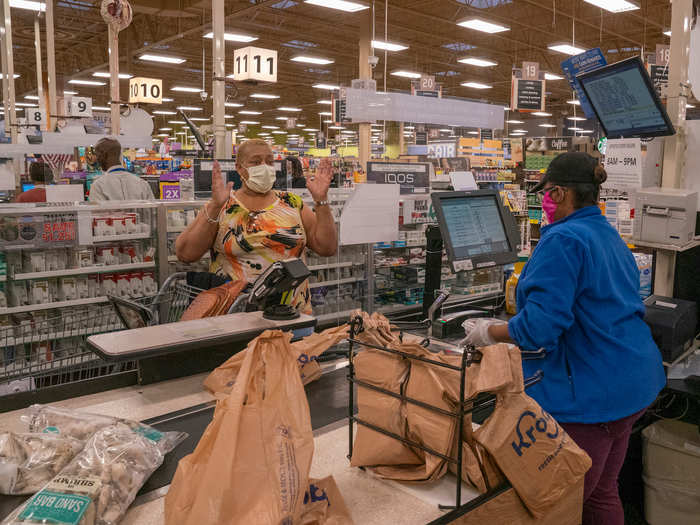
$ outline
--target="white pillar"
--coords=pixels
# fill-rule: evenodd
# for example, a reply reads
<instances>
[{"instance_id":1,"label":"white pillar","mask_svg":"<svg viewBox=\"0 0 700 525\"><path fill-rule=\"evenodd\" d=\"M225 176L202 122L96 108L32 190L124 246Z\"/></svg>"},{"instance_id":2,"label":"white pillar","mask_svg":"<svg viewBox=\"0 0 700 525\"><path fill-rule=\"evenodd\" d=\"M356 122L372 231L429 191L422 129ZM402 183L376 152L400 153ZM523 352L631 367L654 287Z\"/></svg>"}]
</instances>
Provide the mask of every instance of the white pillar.
<instances>
[{"instance_id":1,"label":"white pillar","mask_svg":"<svg viewBox=\"0 0 700 525\"><path fill-rule=\"evenodd\" d=\"M225 4L224 0L212 0L213 49L213 77L212 86L213 108L213 121L215 137L215 158L225 158L231 156L231 145L227 144L225 120L225 54Z\"/></svg>"},{"instance_id":2,"label":"white pillar","mask_svg":"<svg viewBox=\"0 0 700 525\"><path fill-rule=\"evenodd\" d=\"M46 34L47 40L46 44L47 50L47 64L48 86L48 111L49 115L57 115L57 86L55 60L54 29L54 20L53 16L54 4L54 0L45 0L46 6ZM53 117L49 116L48 120L49 124L48 130L54 129Z\"/></svg>"},{"instance_id":3,"label":"white pillar","mask_svg":"<svg viewBox=\"0 0 700 525\"><path fill-rule=\"evenodd\" d=\"M372 9L366 9L360 23L359 54L359 79L372 79L372 70L368 60L371 53L371 37L372 15ZM371 148L371 127L369 123L364 124L359 124L358 137L359 160L362 168L366 174L367 168L367 162L369 161Z\"/></svg>"},{"instance_id":4,"label":"white pillar","mask_svg":"<svg viewBox=\"0 0 700 525\"><path fill-rule=\"evenodd\" d=\"M2 0L2 5L3 9L2 16L2 24L4 31L4 39L5 69L3 72L3 78L7 79L7 104L10 110L5 112L5 116L6 130L9 125L12 144L17 143L18 133L15 105L16 99L14 77L14 70L11 17L9 0Z\"/></svg>"},{"instance_id":5,"label":"white pillar","mask_svg":"<svg viewBox=\"0 0 700 525\"><path fill-rule=\"evenodd\" d=\"M41 45L40 22L38 12L34 20L35 46L36 66L37 88L38 104L40 108L47 109L46 101L44 97L43 80L43 73L42 60ZM47 130L47 121L42 126L42 131Z\"/></svg>"},{"instance_id":6,"label":"white pillar","mask_svg":"<svg viewBox=\"0 0 700 525\"><path fill-rule=\"evenodd\" d=\"M671 188L681 188L686 142L685 129L685 121L687 97L685 96L686 88L682 87L688 84L690 33L692 17L692 0L674 0L672 4L672 15L669 71L667 112L676 130L676 134L665 138L663 164L662 187ZM669 297L673 296L676 252L657 249L654 288L655 294Z\"/></svg>"},{"instance_id":7,"label":"white pillar","mask_svg":"<svg viewBox=\"0 0 700 525\"><path fill-rule=\"evenodd\" d=\"M119 102L120 98L119 81L119 59L118 36L118 31L114 29L111 24L108 24L109 56L110 87L111 109L111 134L117 138L120 133L120 106Z\"/></svg>"}]
</instances>

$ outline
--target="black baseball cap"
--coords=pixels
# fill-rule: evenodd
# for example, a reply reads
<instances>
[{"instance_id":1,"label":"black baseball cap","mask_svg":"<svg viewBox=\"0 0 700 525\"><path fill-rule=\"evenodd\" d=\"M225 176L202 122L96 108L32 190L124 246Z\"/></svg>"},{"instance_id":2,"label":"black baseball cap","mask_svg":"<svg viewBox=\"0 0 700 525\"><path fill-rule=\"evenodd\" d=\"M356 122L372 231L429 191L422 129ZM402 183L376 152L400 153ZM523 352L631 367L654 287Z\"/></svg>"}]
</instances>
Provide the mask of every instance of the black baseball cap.
<instances>
[{"instance_id":1,"label":"black baseball cap","mask_svg":"<svg viewBox=\"0 0 700 525\"><path fill-rule=\"evenodd\" d=\"M556 184L564 186L581 183L586 184L596 184L594 176L595 167L599 164L597 159L587 153L581 152L567 152L559 155L551 161L541 182L532 189L530 193L535 193L541 190L548 183Z\"/></svg>"}]
</instances>

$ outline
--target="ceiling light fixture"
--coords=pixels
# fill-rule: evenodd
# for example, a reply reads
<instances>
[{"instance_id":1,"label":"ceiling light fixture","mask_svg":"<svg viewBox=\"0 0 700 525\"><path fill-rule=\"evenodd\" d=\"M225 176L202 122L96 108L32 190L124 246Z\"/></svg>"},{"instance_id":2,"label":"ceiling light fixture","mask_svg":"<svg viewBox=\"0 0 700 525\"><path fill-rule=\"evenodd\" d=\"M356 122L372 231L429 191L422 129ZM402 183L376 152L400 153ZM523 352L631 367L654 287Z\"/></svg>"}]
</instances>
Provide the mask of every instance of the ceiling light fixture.
<instances>
[{"instance_id":1,"label":"ceiling light fixture","mask_svg":"<svg viewBox=\"0 0 700 525\"><path fill-rule=\"evenodd\" d=\"M140 60L156 62L172 64L180 64L185 63L186 59L175 57L160 55L148 54L144 54L138 57Z\"/></svg>"},{"instance_id":2,"label":"ceiling light fixture","mask_svg":"<svg viewBox=\"0 0 700 525\"><path fill-rule=\"evenodd\" d=\"M230 102L226 102L224 103L225 107L243 107L244 105L240 103Z\"/></svg>"},{"instance_id":3,"label":"ceiling light fixture","mask_svg":"<svg viewBox=\"0 0 700 525\"><path fill-rule=\"evenodd\" d=\"M202 111L203 109L199 107L189 106L178 106L177 109L183 111Z\"/></svg>"},{"instance_id":4,"label":"ceiling light fixture","mask_svg":"<svg viewBox=\"0 0 700 525\"><path fill-rule=\"evenodd\" d=\"M289 132L281 130L271 131L272 134L286 134Z\"/></svg>"},{"instance_id":5,"label":"ceiling light fixture","mask_svg":"<svg viewBox=\"0 0 700 525\"><path fill-rule=\"evenodd\" d=\"M461 83L461 86L470 88L475 89L489 89L493 87L490 85L485 84L477 82L469 81L470 82L465 82Z\"/></svg>"},{"instance_id":6,"label":"ceiling light fixture","mask_svg":"<svg viewBox=\"0 0 700 525\"><path fill-rule=\"evenodd\" d=\"M184 121L180 121L174 120L172 121L168 121L169 124L179 124L183 125L187 123Z\"/></svg>"},{"instance_id":7,"label":"ceiling light fixture","mask_svg":"<svg viewBox=\"0 0 700 525\"><path fill-rule=\"evenodd\" d=\"M79 85L94 86L105 86L106 84L105 82L99 81L85 80L73 79L68 81L69 84Z\"/></svg>"},{"instance_id":8,"label":"ceiling light fixture","mask_svg":"<svg viewBox=\"0 0 700 525\"><path fill-rule=\"evenodd\" d=\"M686 104L686 107L687 109L691 109L695 108L695 105L691 104Z\"/></svg>"},{"instance_id":9,"label":"ceiling light fixture","mask_svg":"<svg viewBox=\"0 0 700 525\"><path fill-rule=\"evenodd\" d=\"M477 131L468 131L467 134L473 135L477 135L480 133Z\"/></svg>"},{"instance_id":10,"label":"ceiling light fixture","mask_svg":"<svg viewBox=\"0 0 700 525\"><path fill-rule=\"evenodd\" d=\"M258 37L243 34L233 33L224 33L224 37L225 41L241 42L244 43L252 42L258 39ZM203 35L203 38L213 39L213 32L210 32Z\"/></svg>"},{"instance_id":11,"label":"ceiling light fixture","mask_svg":"<svg viewBox=\"0 0 700 525\"><path fill-rule=\"evenodd\" d=\"M209 121L210 119L211 118L197 117L192 117L191 116L190 121L196 122L200 122Z\"/></svg>"},{"instance_id":12,"label":"ceiling light fixture","mask_svg":"<svg viewBox=\"0 0 700 525\"><path fill-rule=\"evenodd\" d=\"M279 129L279 126L265 125L261 127L263 128L261 129L270 129L275 130Z\"/></svg>"},{"instance_id":13,"label":"ceiling light fixture","mask_svg":"<svg viewBox=\"0 0 700 525\"><path fill-rule=\"evenodd\" d=\"M307 56L303 55L299 55L290 59L294 62L305 63L320 65L328 65L334 63L335 61L331 59L320 58Z\"/></svg>"},{"instance_id":14,"label":"ceiling light fixture","mask_svg":"<svg viewBox=\"0 0 700 525\"><path fill-rule=\"evenodd\" d=\"M284 107L278 107L277 110L287 112L298 112L303 110L301 108L291 107L282 106Z\"/></svg>"},{"instance_id":15,"label":"ceiling light fixture","mask_svg":"<svg viewBox=\"0 0 700 525\"><path fill-rule=\"evenodd\" d=\"M270 94L258 93L254 93L250 95L251 98L262 99L278 99L281 97L278 95Z\"/></svg>"},{"instance_id":16,"label":"ceiling light fixture","mask_svg":"<svg viewBox=\"0 0 700 525\"><path fill-rule=\"evenodd\" d=\"M341 126L329 126L329 129L336 129L341 130L346 128L342 126Z\"/></svg>"},{"instance_id":17,"label":"ceiling light fixture","mask_svg":"<svg viewBox=\"0 0 700 525\"><path fill-rule=\"evenodd\" d=\"M577 127L568 127L569 130L576 131L583 131L583 128Z\"/></svg>"},{"instance_id":18,"label":"ceiling light fixture","mask_svg":"<svg viewBox=\"0 0 700 525\"><path fill-rule=\"evenodd\" d=\"M340 86L329 84L321 83L317 83L319 84L315 84L311 87L319 89L332 90L339 90Z\"/></svg>"},{"instance_id":19,"label":"ceiling light fixture","mask_svg":"<svg viewBox=\"0 0 700 525\"><path fill-rule=\"evenodd\" d=\"M313 128L312 128L303 128L304 131L311 132L316 132L320 130Z\"/></svg>"},{"instance_id":20,"label":"ceiling light fixture","mask_svg":"<svg viewBox=\"0 0 700 525\"><path fill-rule=\"evenodd\" d=\"M373 48L383 50L394 52L402 51L408 49L409 47L401 44L395 43L379 40L372 40L371 44Z\"/></svg>"},{"instance_id":21,"label":"ceiling light fixture","mask_svg":"<svg viewBox=\"0 0 700 525\"><path fill-rule=\"evenodd\" d=\"M548 49L557 52L569 55L577 55L583 53L585 49L577 47L573 45L565 43L561 43L557 44L552 44L548 46Z\"/></svg>"},{"instance_id":22,"label":"ceiling light fixture","mask_svg":"<svg viewBox=\"0 0 700 525\"><path fill-rule=\"evenodd\" d=\"M261 115L262 113L262 112L250 110L241 110L237 113L245 115Z\"/></svg>"},{"instance_id":23,"label":"ceiling light fixture","mask_svg":"<svg viewBox=\"0 0 700 525\"><path fill-rule=\"evenodd\" d=\"M256 125L260 123L257 121L253 121L243 120L238 123L242 124L251 125Z\"/></svg>"},{"instance_id":24,"label":"ceiling light fixture","mask_svg":"<svg viewBox=\"0 0 700 525\"><path fill-rule=\"evenodd\" d=\"M508 120L505 122L512 124L524 124L524 121L518 120Z\"/></svg>"},{"instance_id":25,"label":"ceiling light fixture","mask_svg":"<svg viewBox=\"0 0 700 525\"><path fill-rule=\"evenodd\" d=\"M94 72L92 76L94 77L105 78L110 78L111 76L109 72ZM134 76L129 74L123 73L119 73L118 75L119 79L129 79L133 77Z\"/></svg>"},{"instance_id":26,"label":"ceiling light fixture","mask_svg":"<svg viewBox=\"0 0 700 525\"><path fill-rule=\"evenodd\" d=\"M26 0L10 0L9 4L10 8L14 8L30 10L40 12L38 11L44 12L46 9L46 2L41 2Z\"/></svg>"},{"instance_id":27,"label":"ceiling light fixture","mask_svg":"<svg viewBox=\"0 0 700 525\"><path fill-rule=\"evenodd\" d=\"M286 121L290 118L288 117L276 117L275 121L276 120L281 121Z\"/></svg>"},{"instance_id":28,"label":"ceiling light fixture","mask_svg":"<svg viewBox=\"0 0 700 525\"><path fill-rule=\"evenodd\" d=\"M13 74L13 79L16 79L20 77L20 75L18 74ZM4 76L1 72L0 75L0 80L4 78Z\"/></svg>"},{"instance_id":29,"label":"ceiling light fixture","mask_svg":"<svg viewBox=\"0 0 700 525\"><path fill-rule=\"evenodd\" d=\"M593 133L593 130L589 130L583 129L585 130L581 130L580 133Z\"/></svg>"},{"instance_id":30,"label":"ceiling light fixture","mask_svg":"<svg viewBox=\"0 0 700 525\"><path fill-rule=\"evenodd\" d=\"M174 128L166 127L162 127L164 128L159 128L159 131L170 131Z\"/></svg>"},{"instance_id":31,"label":"ceiling light fixture","mask_svg":"<svg viewBox=\"0 0 700 525\"><path fill-rule=\"evenodd\" d=\"M545 80L563 80L564 77L554 74L547 72L544 73Z\"/></svg>"},{"instance_id":32,"label":"ceiling light fixture","mask_svg":"<svg viewBox=\"0 0 700 525\"><path fill-rule=\"evenodd\" d=\"M523 129L516 129L512 131L515 133L527 133L527 131Z\"/></svg>"},{"instance_id":33,"label":"ceiling light fixture","mask_svg":"<svg viewBox=\"0 0 700 525\"><path fill-rule=\"evenodd\" d=\"M509 27L487 21L482 19L476 18L470 18L457 22L457 25L467 28L475 30L492 34L510 30Z\"/></svg>"},{"instance_id":34,"label":"ceiling light fixture","mask_svg":"<svg viewBox=\"0 0 700 525\"><path fill-rule=\"evenodd\" d=\"M102 106L92 106L92 110L101 111L111 111L111 109L110 107Z\"/></svg>"},{"instance_id":35,"label":"ceiling light fixture","mask_svg":"<svg viewBox=\"0 0 700 525\"><path fill-rule=\"evenodd\" d=\"M544 123L546 124L539 124L539 127L548 128L553 128L557 126L553 124Z\"/></svg>"},{"instance_id":36,"label":"ceiling light fixture","mask_svg":"<svg viewBox=\"0 0 700 525\"><path fill-rule=\"evenodd\" d=\"M319 115L324 116L332 116L332 113L330 112L319 112Z\"/></svg>"},{"instance_id":37,"label":"ceiling light fixture","mask_svg":"<svg viewBox=\"0 0 700 525\"><path fill-rule=\"evenodd\" d=\"M369 8L369 6L355 1L343 0L304 0L306 4L335 9L347 12L358 12Z\"/></svg>"},{"instance_id":38,"label":"ceiling light fixture","mask_svg":"<svg viewBox=\"0 0 700 525\"><path fill-rule=\"evenodd\" d=\"M480 67L490 67L497 66L499 63L486 59L479 58L473 57L463 58L458 60L459 63Z\"/></svg>"},{"instance_id":39,"label":"ceiling light fixture","mask_svg":"<svg viewBox=\"0 0 700 525\"><path fill-rule=\"evenodd\" d=\"M402 70L399 70L391 72L391 76L392 75L406 78L417 79L421 78L422 75L419 73L410 71Z\"/></svg>"},{"instance_id":40,"label":"ceiling light fixture","mask_svg":"<svg viewBox=\"0 0 700 525\"><path fill-rule=\"evenodd\" d=\"M161 115L176 115L177 113L178 112L163 110L156 110L151 112L154 114Z\"/></svg>"},{"instance_id":41,"label":"ceiling light fixture","mask_svg":"<svg viewBox=\"0 0 700 525\"><path fill-rule=\"evenodd\" d=\"M566 119L573 121L583 121L587 120L586 118L577 116L567 116Z\"/></svg>"},{"instance_id":42,"label":"ceiling light fixture","mask_svg":"<svg viewBox=\"0 0 700 525\"><path fill-rule=\"evenodd\" d=\"M575 99L565 101L569 104L579 106L581 105L580 101L579 101Z\"/></svg>"},{"instance_id":43,"label":"ceiling light fixture","mask_svg":"<svg viewBox=\"0 0 700 525\"><path fill-rule=\"evenodd\" d=\"M323 120L323 123L327 124L335 122L332 120Z\"/></svg>"},{"instance_id":44,"label":"ceiling light fixture","mask_svg":"<svg viewBox=\"0 0 700 525\"><path fill-rule=\"evenodd\" d=\"M663 31L663 33L665 36L671 37L672 33L672 31L670 30Z\"/></svg>"},{"instance_id":45,"label":"ceiling light fixture","mask_svg":"<svg viewBox=\"0 0 700 525\"><path fill-rule=\"evenodd\" d=\"M183 86L176 86L171 88L171 91L181 92L196 93L200 93L202 90L199 88Z\"/></svg>"},{"instance_id":46,"label":"ceiling light fixture","mask_svg":"<svg viewBox=\"0 0 700 525\"><path fill-rule=\"evenodd\" d=\"M161 98L162 102L173 102L174 100L173 98L163 97Z\"/></svg>"},{"instance_id":47,"label":"ceiling light fixture","mask_svg":"<svg viewBox=\"0 0 700 525\"><path fill-rule=\"evenodd\" d=\"M640 6L628 0L584 0L585 2L614 13L626 12L627 11L638 10Z\"/></svg>"},{"instance_id":48,"label":"ceiling light fixture","mask_svg":"<svg viewBox=\"0 0 700 525\"><path fill-rule=\"evenodd\" d=\"M32 100L39 100L39 97L36 95L27 95L23 97L25 98L23 99Z\"/></svg>"},{"instance_id":49,"label":"ceiling light fixture","mask_svg":"<svg viewBox=\"0 0 700 525\"><path fill-rule=\"evenodd\" d=\"M66 95L78 95L78 92L66 90L66 91L63 92L65 96ZM0 78L1 80L2 76L0 73Z\"/></svg>"},{"instance_id":50,"label":"ceiling light fixture","mask_svg":"<svg viewBox=\"0 0 700 525\"><path fill-rule=\"evenodd\" d=\"M38 107L36 103L22 102L15 102L15 106L26 107L32 107L34 108Z\"/></svg>"},{"instance_id":51,"label":"ceiling light fixture","mask_svg":"<svg viewBox=\"0 0 700 525\"><path fill-rule=\"evenodd\" d=\"M551 117L552 115L553 114L546 112L539 111L531 113L531 115L541 117Z\"/></svg>"}]
</instances>

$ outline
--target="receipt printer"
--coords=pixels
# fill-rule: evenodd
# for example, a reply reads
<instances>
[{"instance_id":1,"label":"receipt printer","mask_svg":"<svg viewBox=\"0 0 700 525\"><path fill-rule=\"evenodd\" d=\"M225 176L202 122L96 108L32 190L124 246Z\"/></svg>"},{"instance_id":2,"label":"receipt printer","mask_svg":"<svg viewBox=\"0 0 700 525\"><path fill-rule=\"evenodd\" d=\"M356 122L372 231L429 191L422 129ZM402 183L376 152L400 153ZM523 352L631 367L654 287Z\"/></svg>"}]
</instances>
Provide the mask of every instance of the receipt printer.
<instances>
[{"instance_id":1,"label":"receipt printer","mask_svg":"<svg viewBox=\"0 0 700 525\"><path fill-rule=\"evenodd\" d=\"M648 242L670 244L682 246L692 240L695 234L698 199L697 192L668 188L643 188L635 191L634 198L635 219L634 224L634 239Z\"/></svg>"},{"instance_id":2,"label":"receipt printer","mask_svg":"<svg viewBox=\"0 0 700 525\"><path fill-rule=\"evenodd\" d=\"M645 321L651 329L652 336L661 352L664 362L671 363L691 347L696 333L696 327L698 319L697 302L652 295L644 301L646 308Z\"/></svg>"}]
</instances>

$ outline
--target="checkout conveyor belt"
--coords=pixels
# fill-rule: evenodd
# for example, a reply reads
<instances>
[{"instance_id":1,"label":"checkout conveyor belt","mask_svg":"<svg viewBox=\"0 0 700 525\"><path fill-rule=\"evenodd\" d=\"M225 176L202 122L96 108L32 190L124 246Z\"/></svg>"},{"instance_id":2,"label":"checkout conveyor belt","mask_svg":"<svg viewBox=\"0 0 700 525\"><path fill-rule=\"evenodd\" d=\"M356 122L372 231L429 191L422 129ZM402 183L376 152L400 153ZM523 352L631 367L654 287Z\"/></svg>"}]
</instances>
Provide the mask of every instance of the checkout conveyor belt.
<instances>
[{"instance_id":1,"label":"checkout conveyor belt","mask_svg":"<svg viewBox=\"0 0 700 525\"><path fill-rule=\"evenodd\" d=\"M162 432L171 431L183 431L188 433L188 438L170 453L165 456L164 463L153 474L139 492L139 496L169 485L175 473L179 460L193 451L213 416L215 404L211 402L169 413L143 421ZM319 379L305 386L311 414L312 429L316 430L348 417L348 393L347 372L344 367L323 374ZM5 517L30 496L8 496L0 495L0 520Z\"/></svg>"}]
</instances>

